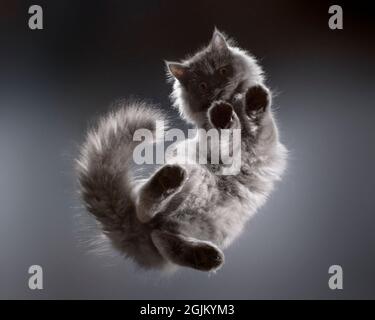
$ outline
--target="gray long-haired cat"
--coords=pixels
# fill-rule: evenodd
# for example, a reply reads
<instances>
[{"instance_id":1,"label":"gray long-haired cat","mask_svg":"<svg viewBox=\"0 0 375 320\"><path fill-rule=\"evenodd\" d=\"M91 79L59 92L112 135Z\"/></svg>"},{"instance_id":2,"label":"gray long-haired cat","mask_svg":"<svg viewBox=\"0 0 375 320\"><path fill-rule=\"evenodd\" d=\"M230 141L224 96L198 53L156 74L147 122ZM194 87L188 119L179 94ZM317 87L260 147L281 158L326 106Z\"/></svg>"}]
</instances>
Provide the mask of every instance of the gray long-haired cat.
<instances>
[{"instance_id":1,"label":"gray long-haired cat","mask_svg":"<svg viewBox=\"0 0 375 320\"><path fill-rule=\"evenodd\" d=\"M113 246L145 268L161 268L178 265L205 271L217 270L224 262L223 250L241 233L245 223L265 201L272 189L275 181L279 180L286 166L286 149L280 142L270 105L271 101L270 91L265 87L261 69L253 57L237 47L216 29L211 41L207 47L180 63L167 62L169 74L174 80L172 99L183 117L203 129L228 130L241 129L241 161L237 174L218 174L225 166L180 161L179 157L170 155L166 164L159 169L147 180L137 180L132 177L131 168L133 151L137 144L133 139L134 132L141 127L157 132L156 120L163 120L162 112L144 103L129 103L100 120L98 126L89 132L77 163L81 194L88 210L96 217ZM200 138L199 133L195 138L184 143L197 143Z\"/></svg>"}]
</instances>

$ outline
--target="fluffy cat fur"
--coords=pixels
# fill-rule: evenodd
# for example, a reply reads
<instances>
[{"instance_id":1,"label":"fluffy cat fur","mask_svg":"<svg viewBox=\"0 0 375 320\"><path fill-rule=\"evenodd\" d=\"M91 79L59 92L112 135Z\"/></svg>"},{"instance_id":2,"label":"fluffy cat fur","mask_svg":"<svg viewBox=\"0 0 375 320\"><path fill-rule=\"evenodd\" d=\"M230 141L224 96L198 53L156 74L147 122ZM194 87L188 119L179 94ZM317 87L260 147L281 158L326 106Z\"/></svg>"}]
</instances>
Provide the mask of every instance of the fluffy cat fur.
<instances>
[{"instance_id":1,"label":"fluffy cat fur","mask_svg":"<svg viewBox=\"0 0 375 320\"><path fill-rule=\"evenodd\" d=\"M89 132L77 160L77 168L82 198L87 208L101 224L103 231L116 248L144 268L163 268L173 265L183 266L205 271L216 271L224 262L223 249L229 246L242 230L246 222L266 200L274 186L274 182L280 179L286 165L286 148L281 144L271 108L271 94L264 84L263 72L253 57L243 50L237 47L216 29L211 41L207 47L182 62L167 62L170 79L174 82L171 96L174 104L186 120L203 129L241 129L241 165L236 175L223 175L224 165L199 164L194 160L186 162L174 153L168 155L167 163L156 171L148 180L137 180L132 177L131 166L133 151L136 144L133 140L133 133L141 127L157 132L156 120L164 120L163 114L153 106L140 102L128 103L100 120L97 126ZM198 133L194 139L184 141L177 148L185 147L188 143L197 144L201 139Z\"/></svg>"}]
</instances>

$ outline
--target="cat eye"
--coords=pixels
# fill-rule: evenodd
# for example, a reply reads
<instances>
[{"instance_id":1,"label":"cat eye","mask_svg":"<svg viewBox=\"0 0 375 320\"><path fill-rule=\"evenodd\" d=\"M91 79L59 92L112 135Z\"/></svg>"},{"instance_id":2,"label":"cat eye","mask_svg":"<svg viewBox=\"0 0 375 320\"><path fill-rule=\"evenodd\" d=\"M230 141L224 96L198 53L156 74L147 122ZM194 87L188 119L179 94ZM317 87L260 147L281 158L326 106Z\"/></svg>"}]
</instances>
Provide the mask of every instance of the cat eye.
<instances>
[{"instance_id":1,"label":"cat eye","mask_svg":"<svg viewBox=\"0 0 375 320\"><path fill-rule=\"evenodd\" d=\"M223 76L226 76L228 72L228 71L226 67L223 67L219 69L219 73Z\"/></svg>"},{"instance_id":2,"label":"cat eye","mask_svg":"<svg viewBox=\"0 0 375 320\"><path fill-rule=\"evenodd\" d=\"M201 82L199 85L199 87L202 91L206 91L207 89L207 84L205 82Z\"/></svg>"}]
</instances>

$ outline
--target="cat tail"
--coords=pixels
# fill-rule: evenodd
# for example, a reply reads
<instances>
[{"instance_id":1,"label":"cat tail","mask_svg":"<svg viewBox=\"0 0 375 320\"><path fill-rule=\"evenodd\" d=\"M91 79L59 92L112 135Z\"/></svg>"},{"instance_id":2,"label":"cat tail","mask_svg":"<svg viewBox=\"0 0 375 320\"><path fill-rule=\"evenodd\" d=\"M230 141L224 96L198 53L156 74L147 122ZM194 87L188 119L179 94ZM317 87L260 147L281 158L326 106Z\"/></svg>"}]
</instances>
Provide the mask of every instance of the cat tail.
<instances>
[{"instance_id":1,"label":"cat tail","mask_svg":"<svg viewBox=\"0 0 375 320\"><path fill-rule=\"evenodd\" d=\"M89 131L80 151L80 154L76 162L80 194L87 209L97 220L101 226L105 235L110 239L114 247L127 256L133 259L141 266L146 268L151 267L164 266L164 260L159 253L153 243L150 235L151 231L149 226L140 222L136 217L135 200L135 190L136 182L131 175L131 169L134 149L139 142L134 141L133 136L137 129L149 129L153 134L153 138L157 136L157 131L164 128L157 128L156 120L164 120L163 114L157 109L142 102L132 102L124 105L100 119L96 127Z\"/></svg>"}]
</instances>

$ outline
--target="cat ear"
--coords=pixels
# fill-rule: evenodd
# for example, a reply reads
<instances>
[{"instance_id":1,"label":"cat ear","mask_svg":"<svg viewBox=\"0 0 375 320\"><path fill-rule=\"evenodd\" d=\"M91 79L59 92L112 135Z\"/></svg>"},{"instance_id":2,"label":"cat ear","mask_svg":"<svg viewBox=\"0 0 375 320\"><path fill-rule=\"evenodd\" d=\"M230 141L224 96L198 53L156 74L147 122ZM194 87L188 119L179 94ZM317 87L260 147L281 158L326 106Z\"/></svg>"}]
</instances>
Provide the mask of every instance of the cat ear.
<instances>
[{"instance_id":1,"label":"cat ear","mask_svg":"<svg viewBox=\"0 0 375 320\"><path fill-rule=\"evenodd\" d=\"M211 44L212 49L219 51L226 51L228 48L228 46L224 36L219 30L215 28L214 32L212 37Z\"/></svg>"},{"instance_id":2,"label":"cat ear","mask_svg":"<svg viewBox=\"0 0 375 320\"><path fill-rule=\"evenodd\" d=\"M177 80L182 81L185 79L186 79L189 69L188 67L180 63L174 62L170 62L166 61L166 64L169 71Z\"/></svg>"}]
</instances>

